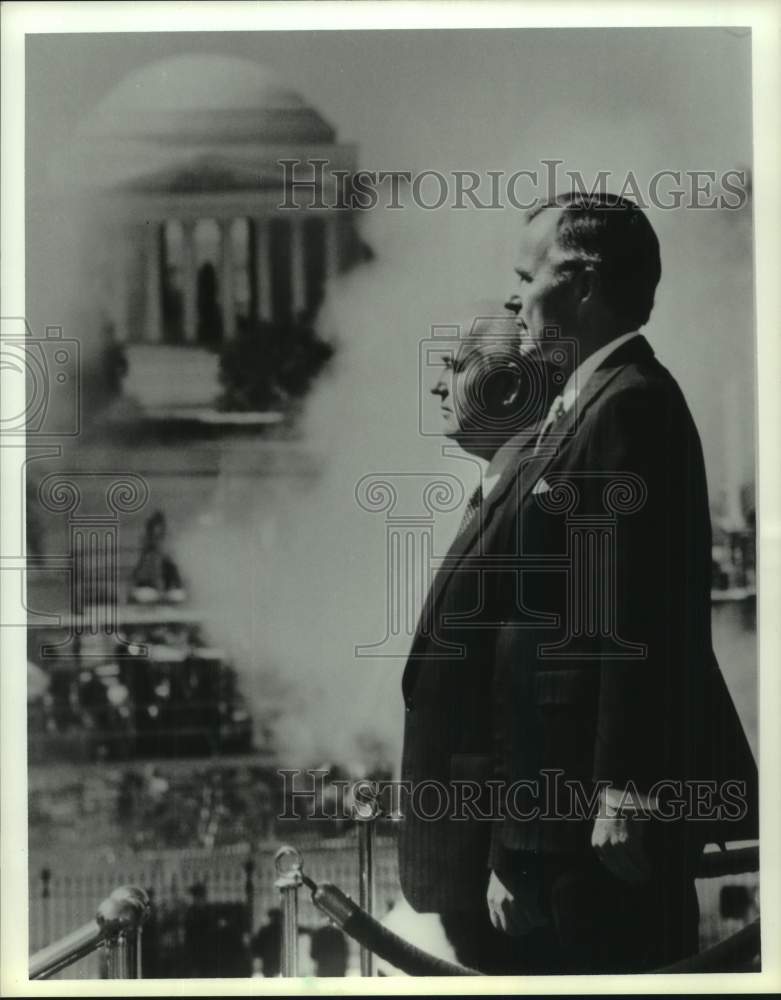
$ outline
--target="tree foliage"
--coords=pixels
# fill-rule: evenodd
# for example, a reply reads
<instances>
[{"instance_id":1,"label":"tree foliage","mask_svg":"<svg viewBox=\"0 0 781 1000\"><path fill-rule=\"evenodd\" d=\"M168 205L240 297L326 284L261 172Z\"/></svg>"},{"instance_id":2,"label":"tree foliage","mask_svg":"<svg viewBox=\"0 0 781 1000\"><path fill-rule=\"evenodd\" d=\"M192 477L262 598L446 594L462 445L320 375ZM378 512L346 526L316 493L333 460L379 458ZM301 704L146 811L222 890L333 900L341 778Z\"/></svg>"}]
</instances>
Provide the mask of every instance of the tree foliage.
<instances>
[{"instance_id":1,"label":"tree foliage","mask_svg":"<svg viewBox=\"0 0 781 1000\"><path fill-rule=\"evenodd\" d=\"M315 379L331 359L335 348L318 336L312 325L306 322L274 323L255 321L239 330L236 337L224 343L220 355L220 379L223 389L217 404L221 411L263 411L271 409L283 409L306 395Z\"/></svg>"}]
</instances>

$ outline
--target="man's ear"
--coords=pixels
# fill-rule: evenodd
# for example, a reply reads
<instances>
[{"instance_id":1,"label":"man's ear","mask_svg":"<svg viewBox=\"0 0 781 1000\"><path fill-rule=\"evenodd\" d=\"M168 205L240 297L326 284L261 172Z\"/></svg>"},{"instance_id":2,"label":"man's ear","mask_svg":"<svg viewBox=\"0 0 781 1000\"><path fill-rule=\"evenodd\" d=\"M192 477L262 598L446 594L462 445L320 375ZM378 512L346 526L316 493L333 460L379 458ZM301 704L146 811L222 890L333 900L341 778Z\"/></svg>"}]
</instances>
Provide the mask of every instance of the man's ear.
<instances>
[{"instance_id":1,"label":"man's ear","mask_svg":"<svg viewBox=\"0 0 781 1000\"><path fill-rule=\"evenodd\" d=\"M601 282L599 273L594 267L587 265L578 271L575 277L574 286L575 300L578 306L594 303L599 295L601 290Z\"/></svg>"}]
</instances>

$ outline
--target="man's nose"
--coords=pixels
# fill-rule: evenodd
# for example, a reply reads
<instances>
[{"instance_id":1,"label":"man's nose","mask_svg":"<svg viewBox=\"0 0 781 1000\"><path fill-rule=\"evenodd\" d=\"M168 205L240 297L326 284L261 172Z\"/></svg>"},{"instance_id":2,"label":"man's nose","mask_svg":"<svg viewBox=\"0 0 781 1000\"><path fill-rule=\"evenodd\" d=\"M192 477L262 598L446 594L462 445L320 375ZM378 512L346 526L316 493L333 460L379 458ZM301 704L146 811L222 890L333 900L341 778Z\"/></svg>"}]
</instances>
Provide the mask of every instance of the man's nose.
<instances>
[{"instance_id":1,"label":"man's nose","mask_svg":"<svg viewBox=\"0 0 781 1000\"><path fill-rule=\"evenodd\" d=\"M507 300L504 305L507 310L516 314L516 315L520 312L522 305L521 297L516 294L512 294Z\"/></svg>"},{"instance_id":2,"label":"man's nose","mask_svg":"<svg viewBox=\"0 0 781 1000\"><path fill-rule=\"evenodd\" d=\"M447 397L448 393L447 387L442 376L440 376L437 381L431 389L431 393L438 396L443 400Z\"/></svg>"}]
</instances>

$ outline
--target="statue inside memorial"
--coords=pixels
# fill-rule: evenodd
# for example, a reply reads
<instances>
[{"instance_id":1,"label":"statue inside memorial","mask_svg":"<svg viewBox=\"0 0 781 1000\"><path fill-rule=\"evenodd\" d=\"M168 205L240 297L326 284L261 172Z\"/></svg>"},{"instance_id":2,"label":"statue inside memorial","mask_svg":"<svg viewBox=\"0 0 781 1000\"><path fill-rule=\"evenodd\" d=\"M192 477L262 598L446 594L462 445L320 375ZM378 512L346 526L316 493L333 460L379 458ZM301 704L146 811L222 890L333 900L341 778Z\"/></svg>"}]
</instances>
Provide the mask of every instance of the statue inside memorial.
<instances>
[{"instance_id":1,"label":"statue inside memorial","mask_svg":"<svg viewBox=\"0 0 781 1000\"><path fill-rule=\"evenodd\" d=\"M223 337L223 325L222 314L219 301L217 276L214 265L210 261L206 261L199 269L197 279L197 313L198 317L197 336L199 343L207 347L217 347L221 344Z\"/></svg>"},{"instance_id":2,"label":"statue inside memorial","mask_svg":"<svg viewBox=\"0 0 781 1000\"><path fill-rule=\"evenodd\" d=\"M173 603L180 603L185 600L186 594L178 568L174 560L166 550L165 543L167 528L166 518L162 511L156 511L146 521L139 558L133 571L130 601L134 603L154 603L162 601Z\"/></svg>"}]
</instances>

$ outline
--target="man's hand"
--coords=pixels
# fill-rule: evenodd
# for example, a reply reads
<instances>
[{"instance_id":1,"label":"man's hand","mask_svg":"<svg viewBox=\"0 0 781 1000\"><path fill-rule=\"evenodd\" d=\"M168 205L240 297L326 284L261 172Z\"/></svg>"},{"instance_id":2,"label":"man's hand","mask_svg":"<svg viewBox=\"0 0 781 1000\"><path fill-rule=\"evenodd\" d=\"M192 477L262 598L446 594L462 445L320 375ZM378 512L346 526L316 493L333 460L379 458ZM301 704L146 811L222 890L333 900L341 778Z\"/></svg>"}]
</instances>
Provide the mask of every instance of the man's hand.
<instances>
[{"instance_id":1,"label":"man's hand","mask_svg":"<svg viewBox=\"0 0 781 1000\"><path fill-rule=\"evenodd\" d=\"M651 876L651 866L643 846L644 828L644 820L624 814L620 808L621 792L611 788L602 793L600 812L595 821L591 839L591 844L603 865L616 877L630 884L640 884L647 881Z\"/></svg>"},{"instance_id":2,"label":"man's hand","mask_svg":"<svg viewBox=\"0 0 781 1000\"><path fill-rule=\"evenodd\" d=\"M487 891L487 901L491 923L497 929L511 936L519 936L547 923L547 919L541 910L538 897L539 885L536 878L525 879L522 874L514 881L514 891L507 887L495 871L491 871Z\"/></svg>"}]
</instances>

